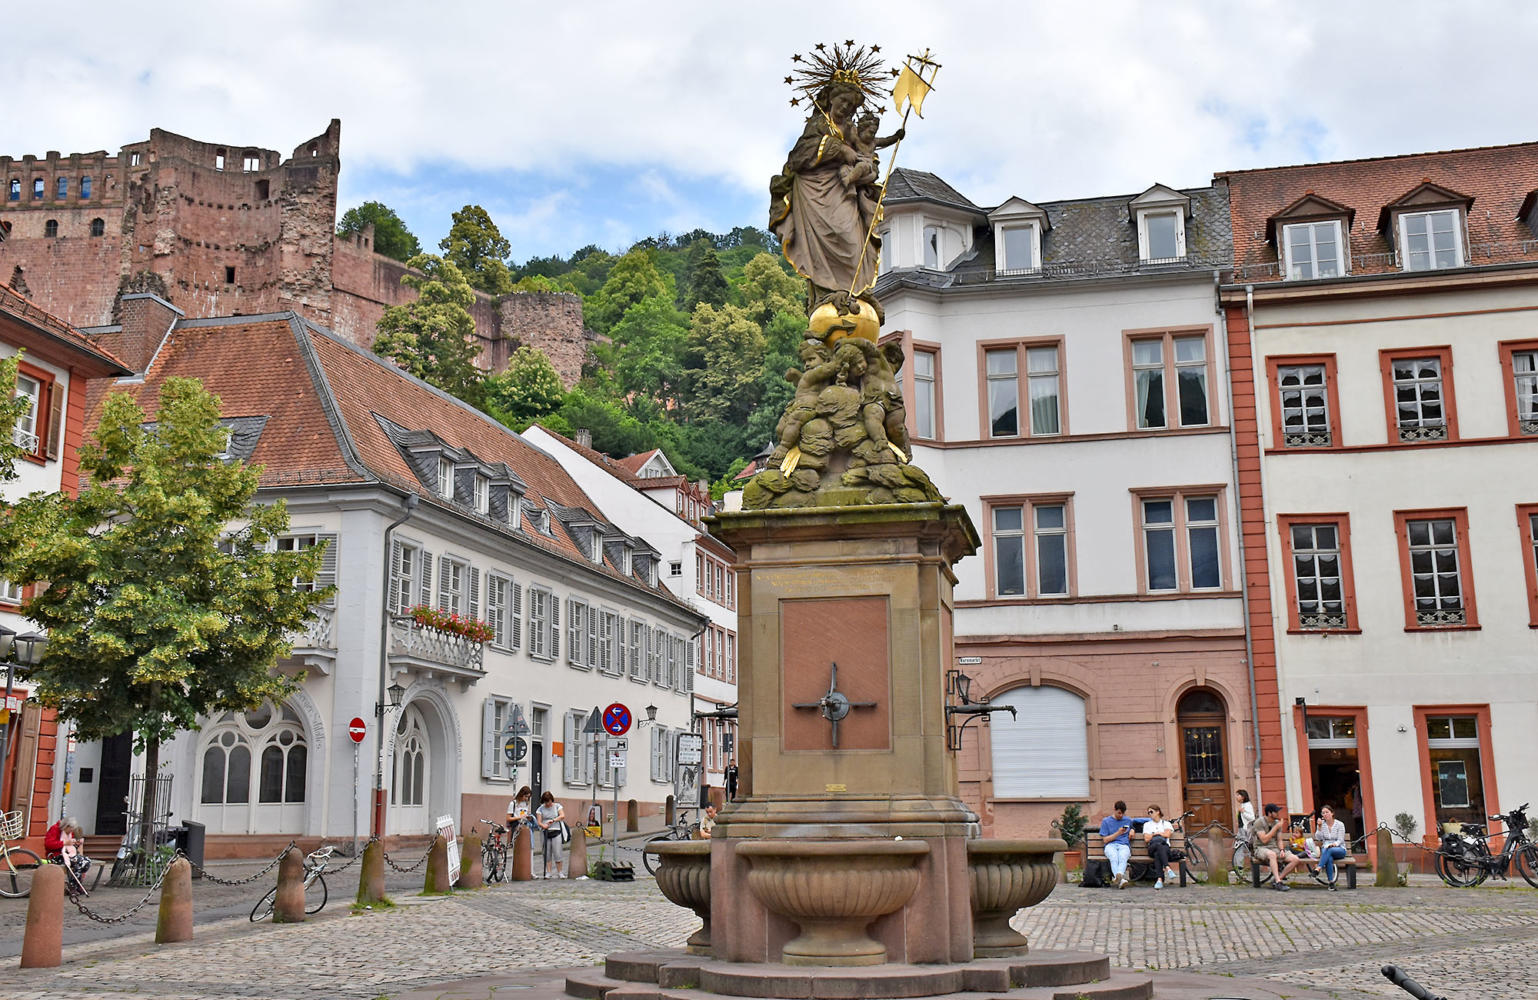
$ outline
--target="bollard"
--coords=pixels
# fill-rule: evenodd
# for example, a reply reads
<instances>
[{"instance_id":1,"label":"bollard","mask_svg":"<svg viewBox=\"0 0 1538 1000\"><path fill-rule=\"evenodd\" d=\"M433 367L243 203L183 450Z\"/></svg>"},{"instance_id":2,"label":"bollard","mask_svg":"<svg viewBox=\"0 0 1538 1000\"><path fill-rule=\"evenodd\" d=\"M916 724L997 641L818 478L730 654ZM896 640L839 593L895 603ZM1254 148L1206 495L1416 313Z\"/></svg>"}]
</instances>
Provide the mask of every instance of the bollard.
<instances>
[{"instance_id":1,"label":"bollard","mask_svg":"<svg viewBox=\"0 0 1538 1000\"><path fill-rule=\"evenodd\" d=\"M638 832L639 810L638 800L632 799L627 800L626 811L626 832Z\"/></svg>"},{"instance_id":2,"label":"bollard","mask_svg":"<svg viewBox=\"0 0 1538 1000\"><path fill-rule=\"evenodd\" d=\"M173 943L193 940L192 868L187 858L177 858L172 863L162 883L155 939L157 944Z\"/></svg>"},{"instance_id":3,"label":"bollard","mask_svg":"<svg viewBox=\"0 0 1538 1000\"><path fill-rule=\"evenodd\" d=\"M566 846L568 855L566 869L566 876L573 879L588 875L587 844L587 835L584 827L572 826L571 831L571 842Z\"/></svg>"},{"instance_id":4,"label":"bollard","mask_svg":"<svg viewBox=\"0 0 1538 1000\"><path fill-rule=\"evenodd\" d=\"M1395 860L1392 833L1386 829L1379 829L1377 833L1377 853L1375 873L1375 887L1398 887L1397 867Z\"/></svg>"},{"instance_id":5,"label":"bollard","mask_svg":"<svg viewBox=\"0 0 1538 1000\"><path fill-rule=\"evenodd\" d=\"M274 923L296 923L305 921L304 868L302 853L296 848L288 850L279 863L277 888L272 917Z\"/></svg>"},{"instance_id":6,"label":"bollard","mask_svg":"<svg viewBox=\"0 0 1538 1000\"><path fill-rule=\"evenodd\" d=\"M43 864L34 871L32 886L28 903L20 963L20 968L43 968L60 966L62 961L62 917L66 876L62 865Z\"/></svg>"},{"instance_id":7,"label":"bollard","mask_svg":"<svg viewBox=\"0 0 1538 1000\"><path fill-rule=\"evenodd\" d=\"M665 800L664 818L666 826L671 827L676 823L676 802L674 796L668 795Z\"/></svg>"},{"instance_id":8,"label":"bollard","mask_svg":"<svg viewBox=\"0 0 1538 1000\"><path fill-rule=\"evenodd\" d=\"M1208 831L1206 850L1207 854L1207 882L1211 885L1230 885L1230 871L1229 866L1230 850L1226 839L1215 827Z\"/></svg>"},{"instance_id":9,"label":"bollard","mask_svg":"<svg viewBox=\"0 0 1538 1000\"><path fill-rule=\"evenodd\" d=\"M385 874L382 842L372 839L365 847L360 863L360 875L356 903L360 905L371 906L385 901Z\"/></svg>"},{"instance_id":10,"label":"bollard","mask_svg":"<svg viewBox=\"0 0 1538 1000\"><path fill-rule=\"evenodd\" d=\"M519 824L513 839L510 881L530 881L532 877L531 850L531 830L526 824Z\"/></svg>"},{"instance_id":11,"label":"bollard","mask_svg":"<svg viewBox=\"0 0 1538 1000\"><path fill-rule=\"evenodd\" d=\"M423 895L442 894L449 894L452 890L448 875L447 846L444 838L440 833L434 839L426 866Z\"/></svg>"},{"instance_id":12,"label":"bollard","mask_svg":"<svg viewBox=\"0 0 1538 1000\"><path fill-rule=\"evenodd\" d=\"M481 837L475 833L464 837L461 847L460 875L458 887L468 889L477 889L484 887L484 871L482 853L483 846Z\"/></svg>"}]
</instances>

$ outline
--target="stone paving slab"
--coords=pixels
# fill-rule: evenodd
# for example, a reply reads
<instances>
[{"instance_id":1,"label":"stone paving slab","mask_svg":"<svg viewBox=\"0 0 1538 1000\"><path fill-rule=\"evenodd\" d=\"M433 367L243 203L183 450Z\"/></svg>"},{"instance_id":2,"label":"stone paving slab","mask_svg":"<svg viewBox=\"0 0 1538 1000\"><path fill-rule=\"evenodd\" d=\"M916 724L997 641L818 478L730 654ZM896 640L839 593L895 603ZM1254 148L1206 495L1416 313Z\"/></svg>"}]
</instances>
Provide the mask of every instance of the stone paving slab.
<instances>
[{"instance_id":1,"label":"stone paving slab","mask_svg":"<svg viewBox=\"0 0 1538 1000\"><path fill-rule=\"evenodd\" d=\"M634 882L543 881L497 886L432 903L351 916L345 906L329 906L316 920L297 926L253 925L241 918L198 927L195 942L157 948L144 935L67 947L63 968L19 971L11 958L0 966L0 996L7 1000L83 1000L227 998L274 1000L307 997L407 1000L534 999L540 984L565 981L553 969L596 969L610 952L680 948L698 919L662 899L651 879ZM1122 969L1217 974L1177 997L1251 996L1258 999L1304 994L1348 1000L1404 996L1378 974L1379 965L1393 961L1434 992L1456 1000L1538 996L1538 891L1522 888L1449 889L1434 887L1284 894L1240 888L1089 890L1066 886L1015 921L1038 949L1104 952ZM1209 986L1243 980L1267 984L1246 994Z\"/></svg>"}]
</instances>

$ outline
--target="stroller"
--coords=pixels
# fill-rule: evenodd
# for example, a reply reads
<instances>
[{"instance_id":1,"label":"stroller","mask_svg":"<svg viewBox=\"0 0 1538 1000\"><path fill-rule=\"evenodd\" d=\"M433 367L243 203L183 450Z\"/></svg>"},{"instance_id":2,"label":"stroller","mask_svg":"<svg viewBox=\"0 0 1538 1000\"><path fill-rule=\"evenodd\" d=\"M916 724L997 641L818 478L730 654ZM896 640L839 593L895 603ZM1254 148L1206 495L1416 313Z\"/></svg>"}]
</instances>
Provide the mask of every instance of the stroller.
<instances>
[{"instance_id":1,"label":"stroller","mask_svg":"<svg viewBox=\"0 0 1538 1000\"><path fill-rule=\"evenodd\" d=\"M48 856L49 863L59 865L64 868L66 875L65 891L69 897L76 898L90 895L92 890L98 886L104 873L102 865L95 865L81 850L83 837L80 829L77 825L68 831L72 834L70 843L58 850L50 850ZM89 887L86 884L87 875L94 866L95 874Z\"/></svg>"}]
</instances>

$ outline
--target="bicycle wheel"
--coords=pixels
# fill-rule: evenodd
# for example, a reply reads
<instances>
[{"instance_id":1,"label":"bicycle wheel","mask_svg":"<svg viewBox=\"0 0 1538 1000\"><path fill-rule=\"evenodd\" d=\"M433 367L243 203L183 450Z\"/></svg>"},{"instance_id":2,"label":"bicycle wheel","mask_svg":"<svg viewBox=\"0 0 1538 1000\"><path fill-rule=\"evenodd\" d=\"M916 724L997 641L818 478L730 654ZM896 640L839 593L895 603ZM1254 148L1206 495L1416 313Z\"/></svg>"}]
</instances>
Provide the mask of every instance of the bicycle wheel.
<instances>
[{"instance_id":1,"label":"bicycle wheel","mask_svg":"<svg viewBox=\"0 0 1538 1000\"><path fill-rule=\"evenodd\" d=\"M1209 863L1205 850L1193 841L1187 840L1184 850L1185 854L1185 863L1188 878L1198 883L1204 883L1208 881L1209 875Z\"/></svg>"},{"instance_id":2,"label":"bicycle wheel","mask_svg":"<svg viewBox=\"0 0 1538 1000\"><path fill-rule=\"evenodd\" d=\"M1478 858L1462 854L1448 854L1441 857L1441 865L1438 873L1447 885L1457 888L1473 887L1480 884L1488 877L1488 873Z\"/></svg>"},{"instance_id":3,"label":"bicycle wheel","mask_svg":"<svg viewBox=\"0 0 1538 1000\"><path fill-rule=\"evenodd\" d=\"M675 839L672 831L668 831L648 839L643 846L643 864L649 874L655 876L661 862L660 856L645 851L645 846L655 842L668 841Z\"/></svg>"},{"instance_id":4,"label":"bicycle wheel","mask_svg":"<svg viewBox=\"0 0 1538 1000\"><path fill-rule=\"evenodd\" d=\"M305 884L305 913L311 915L317 913L325 906L328 896L327 888L323 875L319 874Z\"/></svg>"},{"instance_id":5,"label":"bicycle wheel","mask_svg":"<svg viewBox=\"0 0 1538 1000\"><path fill-rule=\"evenodd\" d=\"M1236 844L1231 857L1231 871L1234 879L1239 884L1249 884L1251 880L1251 851L1249 845L1241 841ZM1260 868L1260 881L1261 885L1269 884L1272 880L1272 875L1268 865Z\"/></svg>"},{"instance_id":6,"label":"bicycle wheel","mask_svg":"<svg viewBox=\"0 0 1538 1000\"><path fill-rule=\"evenodd\" d=\"M0 868L0 896L12 898L23 898L28 896L31 890L35 871L43 863L37 854L27 849L18 848L6 850L3 864Z\"/></svg>"},{"instance_id":7,"label":"bicycle wheel","mask_svg":"<svg viewBox=\"0 0 1538 1000\"><path fill-rule=\"evenodd\" d=\"M507 854L505 849L500 845L493 845L487 857L483 859L483 870L487 881L494 882L504 881L506 876L506 864Z\"/></svg>"},{"instance_id":8,"label":"bicycle wheel","mask_svg":"<svg viewBox=\"0 0 1538 1000\"><path fill-rule=\"evenodd\" d=\"M1516 869L1527 883L1538 888L1538 844L1529 843L1518 850L1514 862Z\"/></svg>"},{"instance_id":9,"label":"bicycle wheel","mask_svg":"<svg viewBox=\"0 0 1538 1000\"><path fill-rule=\"evenodd\" d=\"M275 887L267 892L258 902L250 913L250 922L259 922L272 916L275 903L277 889Z\"/></svg>"}]
</instances>

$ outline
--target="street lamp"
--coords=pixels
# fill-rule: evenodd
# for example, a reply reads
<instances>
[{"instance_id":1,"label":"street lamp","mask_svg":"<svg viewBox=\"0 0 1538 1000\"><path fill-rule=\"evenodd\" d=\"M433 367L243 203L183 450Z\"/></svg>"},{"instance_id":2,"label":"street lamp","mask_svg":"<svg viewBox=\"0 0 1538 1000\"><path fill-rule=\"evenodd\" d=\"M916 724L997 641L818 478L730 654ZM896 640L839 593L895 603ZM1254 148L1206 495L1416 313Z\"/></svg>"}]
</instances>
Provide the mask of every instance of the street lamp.
<instances>
[{"instance_id":1,"label":"street lamp","mask_svg":"<svg viewBox=\"0 0 1538 1000\"><path fill-rule=\"evenodd\" d=\"M0 625L0 660L5 661L6 677L4 698L5 724L0 730L0 767L8 758L11 725L10 702L14 685L15 669L19 666L28 671L39 663L46 649L48 637L37 633L18 634L13 630Z\"/></svg>"},{"instance_id":2,"label":"street lamp","mask_svg":"<svg viewBox=\"0 0 1538 1000\"><path fill-rule=\"evenodd\" d=\"M387 708L392 710L400 708L405 690L399 683L392 683L386 689L388 704L376 702L376 715L382 718Z\"/></svg>"}]
</instances>

